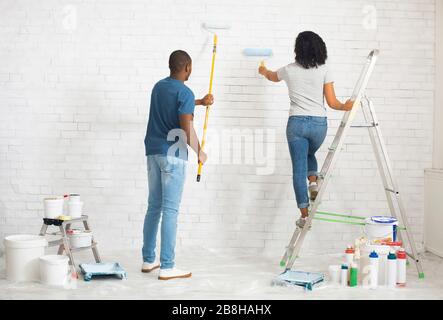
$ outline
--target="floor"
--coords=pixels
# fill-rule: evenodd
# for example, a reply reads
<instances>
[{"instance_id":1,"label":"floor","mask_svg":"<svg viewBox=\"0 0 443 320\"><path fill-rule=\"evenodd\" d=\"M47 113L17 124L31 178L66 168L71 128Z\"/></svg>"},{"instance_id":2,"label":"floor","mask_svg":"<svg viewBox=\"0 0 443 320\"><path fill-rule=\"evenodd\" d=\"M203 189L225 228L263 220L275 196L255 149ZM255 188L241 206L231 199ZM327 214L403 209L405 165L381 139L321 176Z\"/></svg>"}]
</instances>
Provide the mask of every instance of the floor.
<instances>
[{"instance_id":1,"label":"floor","mask_svg":"<svg viewBox=\"0 0 443 320\"><path fill-rule=\"evenodd\" d=\"M282 271L278 266L279 257L232 254L224 252L199 248L190 248L177 251L177 264L182 267L190 267L193 274L192 278L166 281L157 281L157 273L143 275L140 271L139 251L101 253L105 261L118 261L125 269L128 275L128 280L110 278L93 280L89 282L78 280L77 289L62 289L47 287L38 283L12 283L5 280L4 259L0 257L0 299L397 299L443 299L443 259L429 253L422 255L426 277L423 281L418 279L414 265L408 267L407 288L395 289L380 288L376 290L371 290L360 287L354 288L337 288L326 282L309 293L300 287L271 286L272 279ZM342 259L339 255L304 256L297 261L293 269L327 273L328 265L341 263ZM90 256L83 252L78 261L89 262Z\"/></svg>"}]
</instances>

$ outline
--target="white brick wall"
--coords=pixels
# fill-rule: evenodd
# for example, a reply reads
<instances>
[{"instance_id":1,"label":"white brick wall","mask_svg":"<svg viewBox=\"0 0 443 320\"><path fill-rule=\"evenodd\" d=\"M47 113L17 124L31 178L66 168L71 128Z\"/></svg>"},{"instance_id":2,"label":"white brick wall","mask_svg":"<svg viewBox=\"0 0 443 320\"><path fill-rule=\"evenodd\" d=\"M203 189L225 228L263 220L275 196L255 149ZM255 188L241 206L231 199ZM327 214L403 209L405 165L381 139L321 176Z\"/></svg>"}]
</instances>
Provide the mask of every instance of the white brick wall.
<instances>
[{"instance_id":1,"label":"white brick wall","mask_svg":"<svg viewBox=\"0 0 443 320\"><path fill-rule=\"evenodd\" d=\"M168 74L167 61L170 51L180 48L187 50L194 58L194 72L188 84L199 97L207 91L212 39L199 27L202 21L230 22L233 29L220 33L214 90L217 100L210 117L210 129L276 129L276 169L274 175L257 176L254 165L206 164L201 184L195 183L195 156L190 162L180 218L178 245L195 245L216 248L239 248L258 251L271 250L279 254L288 241L298 214L292 190L290 161L284 134L287 119L288 101L285 84L271 84L256 75L257 59L242 57L241 52L244 47L261 46L273 48L274 56L266 62L273 69L292 61L294 40L298 32L308 29L318 32L327 43L331 62L335 70L337 94L343 99L350 94L366 56L372 48L380 48L381 56L368 90L375 103L393 164L406 204L417 243L422 242L423 194L423 168L431 166L434 80L434 0L324 0L314 1L274 0L237 1L167 0L27 1L1 0L0 9L0 239L8 234L39 231L42 214L42 198L49 195L76 192L81 193L101 247L141 247L141 230L146 207L146 169L143 141L147 118L149 93L154 83ZM366 132L352 131L323 204L323 209L367 215L388 213ZM360 233L358 227L316 222L306 241L305 250L312 252L337 252ZM378 30L363 28L364 8L369 5L376 6ZM326 148L332 139L342 114L329 110L330 128L327 141L318 155L323 160ZM202 107L196 113L197 125L201 128L204 112Z\"/></svg>"}]
</instances>

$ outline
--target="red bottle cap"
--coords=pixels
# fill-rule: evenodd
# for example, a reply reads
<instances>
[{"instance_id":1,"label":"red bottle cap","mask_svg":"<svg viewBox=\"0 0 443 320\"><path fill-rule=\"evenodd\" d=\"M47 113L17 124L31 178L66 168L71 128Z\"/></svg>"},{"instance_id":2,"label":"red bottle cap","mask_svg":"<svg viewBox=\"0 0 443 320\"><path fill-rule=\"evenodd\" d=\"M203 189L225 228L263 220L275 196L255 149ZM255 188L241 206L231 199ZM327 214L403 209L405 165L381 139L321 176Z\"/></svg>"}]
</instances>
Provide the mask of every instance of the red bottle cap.
<instances>
[{"instance_id":1,"label":"red bottle cap","mask_svg":"<svg viewBox=\"0 0 443 320\"><path fill-rule=\"evenodd\" d=\"M403 249L401 249L397 251L397 259L406 259L407 255L406 256L406 251Z\"/></svg>"},{"instance_id":2,"label":"red bottle cap","mask_svg":"<svg viewBox=\"0 0 443 320\"><path fill-rule=\"evenodd\" d=\"M348 246L346 250L345 251L346 254L351 254L355 253L355 251L353 247L352 246Z\"/></svg>"}]
</instances>

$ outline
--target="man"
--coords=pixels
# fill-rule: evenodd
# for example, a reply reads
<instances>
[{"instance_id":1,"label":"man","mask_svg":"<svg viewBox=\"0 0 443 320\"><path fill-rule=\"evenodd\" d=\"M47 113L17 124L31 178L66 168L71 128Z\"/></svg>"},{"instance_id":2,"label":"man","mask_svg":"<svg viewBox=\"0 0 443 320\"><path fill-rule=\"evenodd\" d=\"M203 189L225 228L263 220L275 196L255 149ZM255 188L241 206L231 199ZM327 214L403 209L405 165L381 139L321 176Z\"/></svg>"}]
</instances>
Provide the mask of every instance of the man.
<instances>
[{"instance_id":1,"label":"man","mask_svg":"<svg viewBox=\"0 0 443 320\"><path fill-rule=\"evenodd\" d=\"M143 258L142 272L150 272L160 267L158 279L163 280L191 277L191 272L177 269L174 264L178 211L180 204L186 174L187 144L197 153L199 162L204 163L208 157L200 148L200 144L193 126L193 116L195 105L213 105L213 95L207 95L202 99L196 101L192 91L183 83L189 79L192 69L192 60L186 52L178 50L170 55L169 62L170 76L158 82L154 87L151 94L150 112L145 141L145 145L147 160L149 196L147 213L145 217L143 233L144 241L142 252ZM156 240L160 216L162 217L161 228L161 238L160 263L156 262L155 256Z\"/></svg>"}]
</instances>

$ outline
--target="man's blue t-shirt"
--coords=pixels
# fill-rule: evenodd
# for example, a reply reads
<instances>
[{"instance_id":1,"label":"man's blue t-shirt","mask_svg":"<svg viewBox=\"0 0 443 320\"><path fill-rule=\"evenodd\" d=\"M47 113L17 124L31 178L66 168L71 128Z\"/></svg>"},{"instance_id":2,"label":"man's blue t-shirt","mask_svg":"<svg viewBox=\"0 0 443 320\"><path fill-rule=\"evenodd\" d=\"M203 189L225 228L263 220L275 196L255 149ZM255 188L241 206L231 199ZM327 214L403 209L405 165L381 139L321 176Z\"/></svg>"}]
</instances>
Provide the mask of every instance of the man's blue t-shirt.
<instances>
[{"instance_id":1,"label":"man's blue t-shirt","mask_svg":"<svg viewBox=\"0 0 443 320\"><path fill-rule=\"evenodd\" d=\"M195 107L195 97L193 93L182 81L167 77L156 84L153 89L151 95L150 111L145 141L145 155L154 155L158 154L167 155L169 147L176 142L167 140L168 133L174 129L180 129L179 114L193 114ZM185 156L180 154L180 157L185 157L187 160L187 151ZM174 156L179 156L177 151Z\"/></svg>"}]
</instances>

